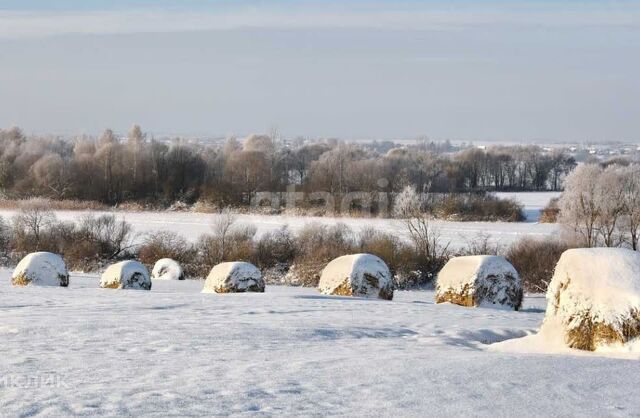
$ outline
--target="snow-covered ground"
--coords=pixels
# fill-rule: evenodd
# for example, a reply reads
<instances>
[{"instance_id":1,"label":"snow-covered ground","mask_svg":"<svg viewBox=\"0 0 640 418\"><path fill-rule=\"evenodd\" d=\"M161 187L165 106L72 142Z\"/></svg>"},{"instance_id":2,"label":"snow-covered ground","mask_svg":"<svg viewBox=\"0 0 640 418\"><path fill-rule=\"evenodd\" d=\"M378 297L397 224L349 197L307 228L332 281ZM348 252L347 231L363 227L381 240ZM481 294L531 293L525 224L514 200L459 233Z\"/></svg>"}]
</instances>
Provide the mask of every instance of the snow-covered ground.
<instances>
[{"instance_id":1,"label":"snow-covered ground","mask_svg":"<svg viewBox=\"0 0 640 418\"><path fill-rule=\"evenodd\" d=\"M461 247L480 235L488 235L491 242L506 246L526 235L534 237L543 237L557 232L558 228L556 224L543 224L528 222L515 223L501 222L454 222L437 220L432 222L440 232L442 244L450 243L452 247ZM187 212L116 212L117 216L121 216L134 226L135 231L142 234L161 230L169 230L180 234L191 240L196 240L201 234L211 232L211 226L218 215ZM258 236L267 232L276 230L287 224L293 232L310 223L333 224L340 222L357 231L368 227L402 236L406 235L403 224L397 220L385 219L311 217L260 215L237 215L237 224L252 224L256 226ZM55 211L59 219L71 221L79 219L86 211ZM0 215L8 219L15 211L2 210ZM92 212L97 215L104 212Z\"/></svg>"},{"instance_id":2,"label":"snow-covered ground","mask_svg":"<svg viewBox=\"0 0 640 418\"><path fill-rule=\"evenodd\" d=\"M638 362L597 356L522 354L492 350L488 344L535 333L544 317L544 297L526 297L522 312L484 308L466 308L447 304L434 306L432 292L396 292L393 301L322 296L314 289L268 287L264 294L200 294L202 281L157 281L149 291L100 289L98 276L72 276L69 288L12 288L9 283L10 270L0 270L0 416L52 416L87 415L126 416L268 415L399 416L631 416L640 410Z\"/></svg>"}]
</instances>

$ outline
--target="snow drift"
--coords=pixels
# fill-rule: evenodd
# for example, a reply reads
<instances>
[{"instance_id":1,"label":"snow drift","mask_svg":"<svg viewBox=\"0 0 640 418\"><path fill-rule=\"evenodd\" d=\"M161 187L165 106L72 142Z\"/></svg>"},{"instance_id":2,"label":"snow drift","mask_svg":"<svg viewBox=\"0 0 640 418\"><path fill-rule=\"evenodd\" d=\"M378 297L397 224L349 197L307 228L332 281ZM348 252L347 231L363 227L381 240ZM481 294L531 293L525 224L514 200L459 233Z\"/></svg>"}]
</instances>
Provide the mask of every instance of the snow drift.
<instances>
[{"instance_id":1,"label":"snow drift","mask_svg":"<svg viewBox=\"0 0 640 418\"><path fill-rule=\"evenodd\" d=\"M65 264L61 256L48 252L35 252L27 255L17 265L12 275L11 282L14 286L39 285L40 286L61 286L66 287L69 283L69 274Z\"/></svg>"},{"instance_id":2,"label":"snow drift","mask_svg":"<svg viewBox=\"0 0 640 418\"><path fill-rule=\"evenodd\" d=\"M133 260L126 260L111 265L104 271L101 277L100 287L104 288L125 289L134 289L151 290L151 283L148 271L144 265L137 261Z\"/></svg>"},{"instance_id":3,"label":"snow drift","mask_svg":"<svg viewBox=\"0 0 640 418\"><path fill-rule=\"evenodd\" d=\"M369 254L354 254L339 257L331 261L322 271L318 288L323 294L377 298L391 300L393 296L393 283L389 269L383 260L376 256Z\"/></svg>"},{"instance_id":4,"label":"snow drift","mask_svg":"<svg viewBox=\"0 0 640 418\"><path fill-rule=\"evenodd\" d=\"M464 256L451 258L439 273L437 278L436 295L436 303L449 302L463 306L500 305L518 310L522 304L523 292L519 275L513 266L505 258L498 256L479 255L477 256Z\"/></svg>"},{"instance_id":5,"label":"snow drift","mask_svg":"<svg viewBox=\"0 0 640 418\"><path fill-rule=\"evenodd\" d=\"M152 270L152 280L184 280L185 278L184 273L182 268L178 262L172 259L168 258L162 258L157 261L154 266Z\"/></svg>"},{"instance_id":6,"label":"snow drift","mask_svg":"<svg viewBox=\"0 0 640 418\"><path fill-rule=\"evenodd\" d=\"M214 266L207 277L201 293L225 293L248 292L264 292L265 288L265 283L262 277L260 270L251 263L243 262L225 262Z\"/></svg>"},{"instance_id":7,"label":"snow drift","mask_svg":"<svg viewBox=\"0 0 640 418\"><path fill-rule=\"evenodd\" d=\"M568 250L563 253L558 262L546 295L547 301L547 308L540 334L548 339L562 337L566 345L572 348L593 351L627 343L640 335L640 253L628 249L612 248L582 248Z\"/></svg>"}]
</instances>

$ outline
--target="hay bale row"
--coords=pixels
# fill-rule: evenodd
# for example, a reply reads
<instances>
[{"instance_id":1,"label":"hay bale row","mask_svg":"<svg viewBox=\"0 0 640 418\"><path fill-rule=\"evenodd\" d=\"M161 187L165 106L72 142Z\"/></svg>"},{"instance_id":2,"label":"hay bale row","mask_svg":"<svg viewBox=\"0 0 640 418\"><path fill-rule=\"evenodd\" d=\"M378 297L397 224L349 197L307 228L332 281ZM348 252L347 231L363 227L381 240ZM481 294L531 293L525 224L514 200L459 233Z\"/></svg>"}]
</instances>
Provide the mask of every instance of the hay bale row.
<instances>
[{"instance_id":1,"label":"hay bale row","mask_svg":"<svg viewBox=\"0 0 640 418\"><path fill-rule=\"evenodd\" d=\"M625 249L592 248L566 250L558 262L546 296L548 305L540 333L547 335L562 335L568 347L592 351L602 347L624 344L640 336L640 253ZM463 306L495 306L518 310L522 305L523 291L518 273L504 258L496 256L466 256L452 258L438 274L436 290L436 303L448 302ZM318 290L324 294L392 300L393 296L393 283L390 271L382 259L370 254L354 254L337 258L326 265L320 275ZM100 287L107 288L151 290L152 280L184 280L184 275L178 263L167 258L156 262L151 276L144 265L134 260L123 261L109 266L101 276ZM44 252L28 254L18 264L11 277L14 286L69 286L69 273L60 255ZM265 292L265 284L259 269L247 262L226 262L213 267L203 286L203 293Z\"/></svg>"}]
</instances>

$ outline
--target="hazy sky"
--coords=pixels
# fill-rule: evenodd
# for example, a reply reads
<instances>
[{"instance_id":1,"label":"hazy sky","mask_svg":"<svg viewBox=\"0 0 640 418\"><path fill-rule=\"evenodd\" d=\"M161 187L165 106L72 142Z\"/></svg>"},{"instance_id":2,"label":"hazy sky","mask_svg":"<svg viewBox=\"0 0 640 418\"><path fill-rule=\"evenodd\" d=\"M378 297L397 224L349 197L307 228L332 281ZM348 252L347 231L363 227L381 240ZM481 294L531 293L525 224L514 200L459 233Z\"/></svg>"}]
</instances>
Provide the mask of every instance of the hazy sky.
<instances>
[{"instance_id":1,"label":"hazy sky","mask_svg":"<svg viewBox=\"0 0 640 418\"><path fill-rule=\"evenodd\" d=\"M298 136L357 138L410 138L425 134L435 139L574 140L640 140L640 6L638 2L576 1L495 1L214 1L48 1L0 0L0 126L20 125L27 133L98 133L107 126L123 133L134 122L153 134L220 135L269 131L275 125L286 137Z\"/></svg>"}]
</instances>

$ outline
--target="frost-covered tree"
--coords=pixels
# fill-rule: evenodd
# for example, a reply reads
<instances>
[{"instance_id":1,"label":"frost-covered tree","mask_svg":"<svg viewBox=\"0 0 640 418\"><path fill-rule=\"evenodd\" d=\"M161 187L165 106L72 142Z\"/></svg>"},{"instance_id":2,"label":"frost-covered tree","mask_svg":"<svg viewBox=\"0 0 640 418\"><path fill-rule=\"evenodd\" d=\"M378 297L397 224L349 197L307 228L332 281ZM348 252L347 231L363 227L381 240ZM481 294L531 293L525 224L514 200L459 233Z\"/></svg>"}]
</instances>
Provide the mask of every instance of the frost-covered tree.
<instances>
[{"instance_id":1,"label":"frost-covered tree","mask_svg":"<svg viewBox=\"0 0 640 418\"><path fill-rule=\"evenodd\" d=\"M627 245L637 250L640 237L640 167L636 165L623 166L615 164L609 165L605 168L598 164L586 164L578 167L567 178L565 191L559 200L558 204L560 211L559 221L574 234L577 244L588 247L601 246L614 247Z\"/></svg>"},{"instance_id":2,"label":"frost-covered tree","mask_svg":"<svg viewBox=\"0 0 640 418\"><path fill-rule=\"evenodd\" d=\"M640 166L636 165L632 165L622 169L624 174L622 187L623 189L622 197L624 212L621 224L628 237L630 246L635 250L640 249L638 248L640 237Z\"/></svg>"},{"instance_id":3,"label":"frost-covered tree","mask_svg":"<svg viewBox=\"0 0 640 418\"><path fill-rule=\"evenodd\" d=\"M560 222L570 229L576 236L582 245L589 247L597 246L598 219L600 215L600 208L598 200L601 195L598 180L604 170L599 165L593 164L585 164L577 167L567 178L566 181L565 190L558 202L558 206L560 209Z\"/></svg>"}]
</instances>

